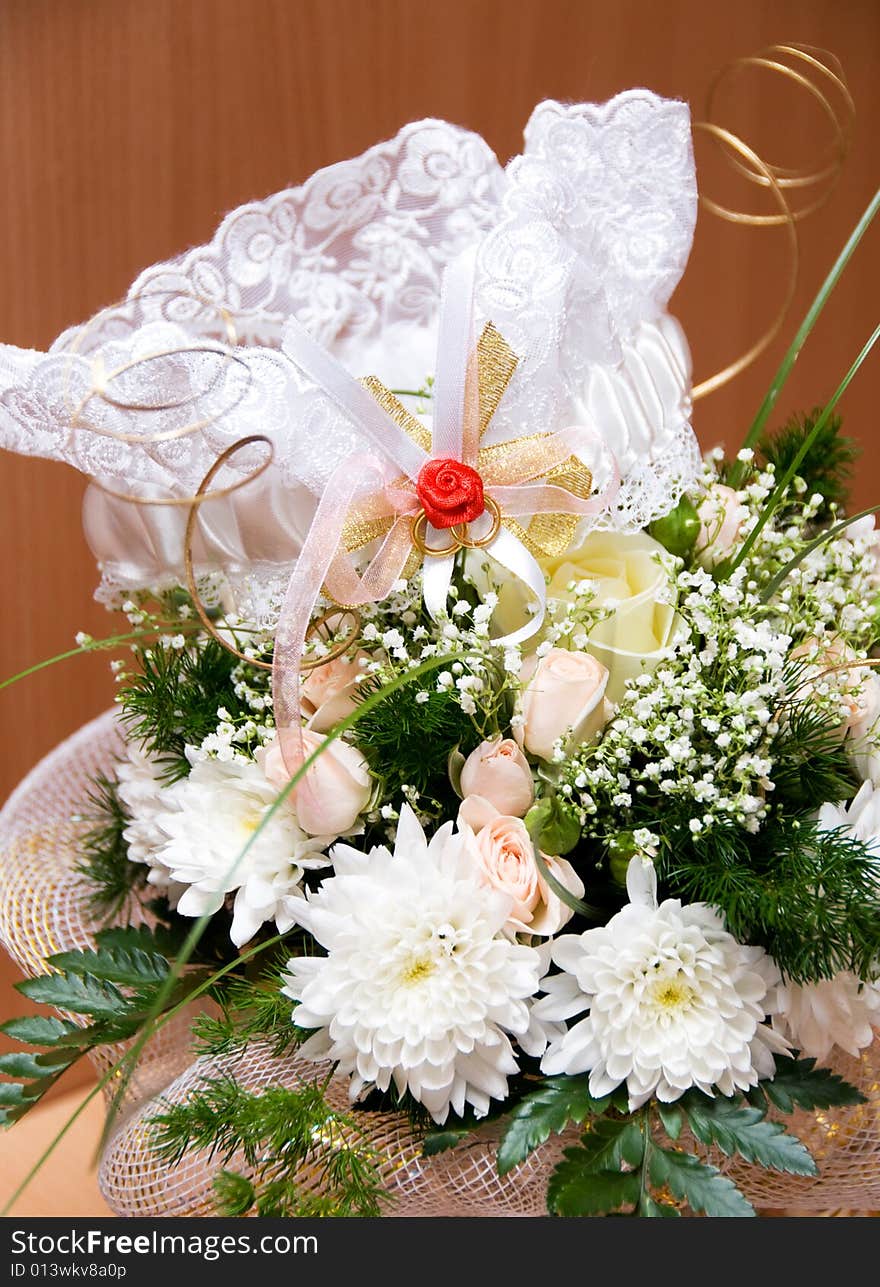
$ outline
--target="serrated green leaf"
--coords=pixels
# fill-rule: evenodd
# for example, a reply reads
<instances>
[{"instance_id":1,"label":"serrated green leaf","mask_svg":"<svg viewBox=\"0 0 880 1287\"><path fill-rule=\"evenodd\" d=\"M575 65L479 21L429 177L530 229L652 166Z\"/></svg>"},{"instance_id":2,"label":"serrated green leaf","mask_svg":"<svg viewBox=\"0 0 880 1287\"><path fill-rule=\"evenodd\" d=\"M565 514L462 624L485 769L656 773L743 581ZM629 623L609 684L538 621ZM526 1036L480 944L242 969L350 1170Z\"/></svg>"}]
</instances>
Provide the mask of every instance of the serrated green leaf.
<instances>
[{"instance_id":1,"label":"serrated green leaf","mask_svg":"<svg viewBox=\"0 0 880 1287\"><path fill-rule=\"evenodd\" d=\"M788 1134L781 1123L766 1120L759 1108L739 1105L725 1097L711 1098L698 1094L686 1096L682 1103L694 1136L704 1144L717 1146L728 1156L737 1153L747 1161L778 1171L800 1175L815 1175L818 1168L805 1146L795 1137Z\"/></svg>"},{"instance_id":2,"label":"serrated green leaf","mask_svg":"<svg viewBox=\"0 0 880 1287\"><path fill-rule=\"evenodd\" d=\"M109 949L138 950L168 957L171 947L172 937L164 927L158 926L154 929L145 924L135 926L109 926L97 932L95 936L96 943L100 947Z\"/></svg>"},{"instance_id":3,"label":"serrated green leaf","mask_svg":"<svg viewBox=\"0 0 880 1287\"><path fill-rule=\"evenodd\" d=\"M36 1054L35 1061L38 1067L42 1069L42 1076L57 1070L58 1075L83 1055L89 1047L60 1046L53 1049Z\"/></svg>"},{"instance_id":4,"label":"serrated green leaf","mask_svg":"<svg viewBox=\"0 0 880 1287\"><path fill-rule=\"evenodd\" d=\"M639 1216L651 1218L678 1218L681 1214L677 1207L667 1202L655 1200L649 1193L642 1193L639 1202Z\"/></svg>"},{"instance_id":5,"label":"serrated green leaf","mask_svg":"<svg viewBox=\"0 0 880 1287\"><path fill-rule=\"evenodd\" d=\"M117 946L100 946L95 950L69 951L56 954L49 958L49 965L61 972L106 980L122 986L139 987L155 986L163 981L169 973L169 963L163 956L137 948L124 948Z\"/></svg>"},{"instance_id":6,"label":"serrated green leaf","mask_svg":"<svg viewBox=\"0 0 880 1287\"><path fill-rule=\"evenodd\" d=\"M547 1202L550 1211L561 1216L570 1217L601 1215L616 1211L625 1206L635 1206L639 1200L640 1188L639 1172L596 1171L585 1168L577 1157L568 1157L555 1168L548 1183ZM580 1150L567 1150L567 1153L577 1154Z\"/></svg>"},{"instance_id":7,"label":"serrated green leaf","mask_svg":"<svg viewBox=\"0 0 880 1287\"><path fill-rule=\"evenodd\" d=\"M0 1082L0 1105L6 1107L17 1106L28 1102L30 1098L26 1093L26 1088L23 1084L12 1082Z\"/></svg>"},{"instance_id":8,"label":"serrated green leaf","mask_svg":"<svg viewBox=\"0 0 880 1287\"><path fill-rule=\"evenodd\" d=\"M85 1044L85 1030L71 1021L53 1017L27 1016L10 1019L0 1025L0 1032L17 1041L36 1046L51 1046L69 1044Z\"/></svg>"},{"instance_id":9,"label":"serrated green leaf","mask_svg":"<svg viewBox=\"0 0 880 1287\"><path fill-rule=\"evenodd\" d=\"M75 1013L110 1019L123 1015L132 1003L112 983L85 975L54 973L16 983L17 990L32 1000Z\"/></svg>"},{"instance_id":10,"label":"serrated green leaf","mask_svg":"<svg viewBox=\"0 0 880 1287\"><path fill-rule=\"evenodd\" d=\"M433 1157L456 1147L464 1139L473 1132L473 1127L453 1127L445 1130L430 1131L424 1138L422 1142L422 1154L426 1157Z\"/></svg>"},{"instance_id":11,"label":"serrated green leaf","mask_svg":"<svg viewBox=\"0 0 880 1287\"><path fill-rule=\"evenodd\" d=\"M667 1187L675 1198L686 1201L692 1210L714 1217L755 1217L754 1209L732 1182L714 1167L703 1163L690 1154L664 1149L654 1146L649 1156L649 1173L652 1184L657 1188Z\"/></svg>"},{"instance_id":12,"label":"serrated green leaf","mask_svg":"<svg viewBox=\"0 0 880 1287\"><path fill-rule=\"evenodd\" d=\"M560 1077L547 1078L537 1089L526 1095L512 1111L497 1153L498 1172L502 1175L507 1174L554 1133L559 1134L571 1123L580 1124L590 1117L600 1115L609 1108L610 1098L597 1099L590 1094L588 1077Z\"/></svg>"},{"instance_id":13,"label":"serrated green leaf","mask_svg":"<svg viewBox=\"0 0 880 1287\"><path fill-rule=\"evenodd\" d=\"M808 1110L855 1105L866 1102L865 1097L858 1089L827 1068L815 1066L815 1060L810 1058L800 1058L793 1060L779 1060L774 1078L760 1081L755 1089L783 1113L791 1113L795 1107ZM749 1100L754 1103L758 1097L749 1093Z\"/></svg>"},{"instance_id":14,"label":"serrated green leaf","mask_svg":"<svg viewBox=\"0 0 880 1287\"><path fill-rule=\"evenodd\" d=\"M595 1170L613 1169L624 1163L635 1168L641 1164L644 1154L644 1139L639 1122L631 1119L598 1118L582 1137L580 1147L566 1151L565 1156L577 1156L585 1167Z\"/></svg>"},{"instance_id":15,"label":"serrated green leaf","mask_svg":"<svg viewBox=\"0 0 880 1287\"><path fill-rule=\"evenodd\" d=\"M682 1113L677 1105L662 1103L658 1101L656 1105L662 1126L668 1137L674 1141L679 1138L683 1123Z\"/></svg>"},{"instance_id":16,"label":"serrated green leaf","mask_svg":"<svg viewBox=\"0 0 880 1287\"><path fill-rule=\"evenodd\" d=\"M11 1052L0 1055L0 1073L13 1078L40 1079L46 1076L46 1068L39 1065L36 1055L30 1052Z\"/></svg>"}]
</instances>

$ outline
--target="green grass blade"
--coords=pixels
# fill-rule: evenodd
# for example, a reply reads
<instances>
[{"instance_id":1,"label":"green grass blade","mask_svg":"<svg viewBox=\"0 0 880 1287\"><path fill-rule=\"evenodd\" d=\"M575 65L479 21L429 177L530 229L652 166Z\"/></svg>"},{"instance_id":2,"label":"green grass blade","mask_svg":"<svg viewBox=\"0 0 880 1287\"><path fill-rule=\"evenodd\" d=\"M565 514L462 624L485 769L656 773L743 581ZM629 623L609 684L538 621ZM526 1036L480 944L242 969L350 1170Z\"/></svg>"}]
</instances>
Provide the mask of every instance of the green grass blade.
<instances>
[{"instance_id":1,"label":"green grass blade","mask_svg":"<svg viewBox=\"0 0 880 1287\"><path fill-rule=\"evenodd\" d=\"M751 550L764 527L778 507L785 490L796 474L799 467L813 443L824 428L845 391L880 337L880 325L878 325L815 423L811 432L805 439L800 449L767 500L757 521L738 552L730 567L730 572L740 566Z\"/></svg>"},{"instance_id":2,"label":"green grass blade","mask_svg":"<svg viewBox=\"0 0 880 1287\"><path fill-rule=\"evenodd\" d=\"M878 189L859 221L819 290L779 367L743 443L744 448L753 448L758 441L775 405L779 395L809 335L852 255L880 208L880 191ZM731 474L731 486L739 486L745 471L741 462L737 462Z\"/></svg>"}]
</instances>

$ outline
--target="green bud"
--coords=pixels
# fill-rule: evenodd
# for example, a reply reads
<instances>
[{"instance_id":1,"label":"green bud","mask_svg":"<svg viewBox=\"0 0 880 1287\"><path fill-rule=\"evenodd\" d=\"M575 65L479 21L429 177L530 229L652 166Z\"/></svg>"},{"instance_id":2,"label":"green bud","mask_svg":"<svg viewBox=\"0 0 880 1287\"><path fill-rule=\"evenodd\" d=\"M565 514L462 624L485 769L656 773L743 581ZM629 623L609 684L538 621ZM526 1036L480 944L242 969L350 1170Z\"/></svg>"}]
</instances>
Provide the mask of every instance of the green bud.
<instances>
[{"instance_id":1,"label":"green bud","mask_svg":"<svg viewBox=\"0 0 880 1287\"><path fill-rule=\"evenodd\" d=\"M698 536L701 524L696 507L686 496L682 496L677 506L669 513L651 524L649 528L650 535L675 556L684 558L692 549Z\"/></svg>"},{"instance_id":2,"label":"green bud","mask_svg":"<svg viewBox=\"0 0 880 1287\"><path fill-rule=\"evenodd\" d=\"M580 824L555 796L541 798L526 814L524 821L532 841L542 853L552 856L560 856L568 853L576 847L581 837Z\"/></svg>"},{"instance_id":3,"label":"green bud","mask_svg":"<svg viewBox=\"0 0 880 1287\"><path fill-rule=\"evenodd\" d=\"M625 887L627 871L630 861L638 850L631 832L622 832L610 841L608 847L610 874L615 883Z\"/></svg>"}]
</instances>

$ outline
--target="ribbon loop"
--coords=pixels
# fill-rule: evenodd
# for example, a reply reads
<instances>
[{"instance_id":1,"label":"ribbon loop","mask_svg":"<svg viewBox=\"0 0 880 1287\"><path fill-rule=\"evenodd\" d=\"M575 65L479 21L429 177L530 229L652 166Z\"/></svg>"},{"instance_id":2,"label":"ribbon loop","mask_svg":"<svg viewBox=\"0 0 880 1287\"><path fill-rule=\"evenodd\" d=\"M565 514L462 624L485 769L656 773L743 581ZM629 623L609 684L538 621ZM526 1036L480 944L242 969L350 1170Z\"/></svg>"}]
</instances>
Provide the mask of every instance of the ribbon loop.
<instances>
[{"instance_id":1,"label":"ribbon loop","mask_svg":"<svg viewBox=\"0 0 880 1287\"><path fill-rule=\"evenodd\" d=\"M432 433L374 376L358 382L294 320L285 329L282 350L370 440L376 451L350 457L337 468L326 487L287 590L276 637L273 682L276 722L286 763L292 772L303 762L299 678L307 629L321 590L339 606L351 609L382 601L403 574L423 562L423 596L428 613L436 619L445 612L458 552L479 549L524 583L534 599L531 619L498 643L518 645L542 627L547 589L537 557L567 549L582 519L606 509L620 485L616 462L595 431L582 425L533 435L484 448L480 443L514 373L519 359L491 322L473 343L474 253L469 252L447 268L442 291ZM594 476L585 459L607 453L609 480L599 494L594 493Z\"/></svg>"}]
</instances>

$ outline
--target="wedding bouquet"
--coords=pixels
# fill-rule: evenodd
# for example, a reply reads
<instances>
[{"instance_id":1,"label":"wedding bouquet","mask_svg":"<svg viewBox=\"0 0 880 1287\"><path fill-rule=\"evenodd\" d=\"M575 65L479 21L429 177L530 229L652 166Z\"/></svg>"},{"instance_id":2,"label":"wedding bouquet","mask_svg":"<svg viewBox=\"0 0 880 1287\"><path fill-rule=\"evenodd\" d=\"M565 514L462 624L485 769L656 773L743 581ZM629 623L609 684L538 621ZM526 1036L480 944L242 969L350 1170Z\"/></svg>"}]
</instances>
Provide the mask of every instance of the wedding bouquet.
<instances>
[{"instance_id":1,"label":"wedding bouquet","mask_svg":"<svg viewBox=\"0 0 880 1287\"><path fill-rule=\"evenodd\" d=\"M750 1167L779 1172L807 1194L820 1168L786 1116L833 1172L833 1146L848 1149L866 1204L878 1197L869 1051L880 1016L880 681L872 658L880 620L880 570L873 516L844 513L854 449L830 403L772 426L779 379L738 454L700 456L691 427L689 350L666 305L688 258L697 204L687 106L634 90L601 107L542 103L528 123L525 153L502 170L482 139L436 120L407 126L393 141L227 218L211 244L142 274L126 301L60 338L47 356L4 349L1 441L13 450L65 459L91 476L84 527L104 574L100 595L131 628L79 648L130 648L114 662L118 706L32 774L3 812L2 937L32 977L20 990L64 1016L9 1020L2 1029L31 1049L0 1058L6 1118L18 1119L84 1052L96 1056L111 1100L103 1187L118 1211L345 1215L514 1212L750 1215L768 1193ZM868 222L867 216L826 283L823 301Z\"/></svg>"}]
</instances>

